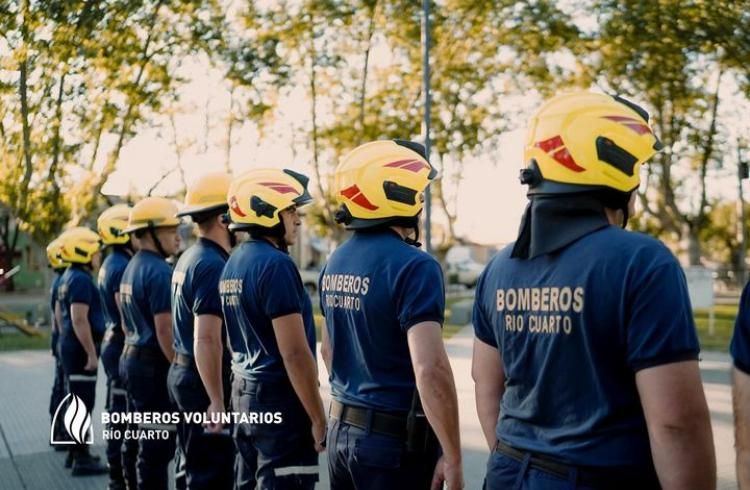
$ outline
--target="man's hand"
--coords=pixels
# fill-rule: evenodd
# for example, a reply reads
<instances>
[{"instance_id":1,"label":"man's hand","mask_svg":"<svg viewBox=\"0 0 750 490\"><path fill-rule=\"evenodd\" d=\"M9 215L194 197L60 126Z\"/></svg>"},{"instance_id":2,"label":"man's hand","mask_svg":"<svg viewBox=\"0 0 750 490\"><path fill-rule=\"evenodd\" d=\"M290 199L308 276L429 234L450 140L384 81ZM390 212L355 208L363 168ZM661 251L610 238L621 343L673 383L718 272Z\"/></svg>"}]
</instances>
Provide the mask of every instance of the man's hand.
<instances>
[{"instance_id":1,"label":"man's hand","mask_svg":"<svg viewBox=\"0 0 750 490\"><path fill-rule=\"evenodd\" d=\"M84 368L85 371L96 371L98 367L98 360L96 356L97 355L88 355L87 358L87 362Z\"/></svg>"},{"instance_id":2,"label":"man's hand","mask_svg":"<svg viewBox=\"0 0 750 490\"><path fill-rule=\"evenodd\" d=\"M326 447L327 426L326 426L325 422L321 423L313 423L312 428L312 433L313 439L315 443L315 448L318 453L325 451Z\"/></svg>"},{"instance_id":3,"label":"man's hand","mask_svg":"<svg viewBox=\"0 0 750 490\"><path fill-rule=\"evenodd\" d=\"M221 421L222 416L225 412L223 404L220 400L216 401L211 402L206 411L207 419L207 423L204 424L204 427L208 433L219 433L224 429L224 425ZM217 420L217 422L213 422L213 418Z\"/></svg>"},{"instance_id":4,"label":"man's hand","mask_svg":"<svg viewBox=\"0 0 750 490\"><path fill-rule=\"evenodd\" d=\"M448 490L462 490L464 487L461 462L460 458L456 461L450 461L443 456L441 456L436 465L431 486L431 490L439 490L443 488L442 485L444 481Z\"/></svg>"}]
</instances>

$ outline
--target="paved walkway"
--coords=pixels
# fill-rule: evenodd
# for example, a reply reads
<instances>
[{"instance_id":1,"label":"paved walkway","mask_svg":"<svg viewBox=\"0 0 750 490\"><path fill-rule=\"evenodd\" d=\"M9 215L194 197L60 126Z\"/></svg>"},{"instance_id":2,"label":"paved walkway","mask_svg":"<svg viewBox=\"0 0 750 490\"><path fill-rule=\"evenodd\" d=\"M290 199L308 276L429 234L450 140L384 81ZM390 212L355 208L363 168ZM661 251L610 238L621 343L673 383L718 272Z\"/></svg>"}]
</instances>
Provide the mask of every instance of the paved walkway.
<instances>
[{"instance_id":1,"label":"paved walkway","mask_svg":"<svg viewBox=\"0 0 750 490\"><path fill-rule=\"evenodd\" d=\"M64 453L53 452L48 445L49 433L48 400L52 377L52 361L47 351L21 351L0 354L0 490L35 489L85 490L106 488L106 477L72 478L63 467ZM470 373L472 333L470 328L466 328L447 342L447 346L458 387L464 456L466 488L472 490L481 488L485 464L488 454L475 411L473 389ZM719 471L719 489L736 488L734 473L733 431L729 377L730 360L725 354L705 353L701 365L705 388L711 410ZM97 409L93 417L95 440L94 452L105 457L101 438L100 413L104 396L104 377L100 370L97 392ZM327 488L326 462L322 458L320 488ZM328 381L321 374L321 386L324 393L329 393Z\"/></svg>"}]
</instances>

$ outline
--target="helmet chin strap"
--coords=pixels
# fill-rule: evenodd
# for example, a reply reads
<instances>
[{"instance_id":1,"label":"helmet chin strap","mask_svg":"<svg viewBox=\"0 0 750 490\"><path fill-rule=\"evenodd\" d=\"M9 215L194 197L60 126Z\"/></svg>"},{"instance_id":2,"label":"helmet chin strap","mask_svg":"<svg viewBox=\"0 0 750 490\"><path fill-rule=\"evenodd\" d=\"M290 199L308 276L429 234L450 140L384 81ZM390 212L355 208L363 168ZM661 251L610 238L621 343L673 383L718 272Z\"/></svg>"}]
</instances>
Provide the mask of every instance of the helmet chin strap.
<instances>
[{"instance_id":1,"label":"helmet chin strap","mask_svg":"<svg viewBox=\"0 0 750 490\"><path fill-rule=\"evenodd\" d=\"M165 259L169 257L169 254L166 253L159 239L156 234L154 227L150 225L148 228L151 237L160 255Z\"/></svg>"},{"instance_id":2,"label":"helmet chin strap","mask_svg":"<svg viewBox=\"0 0 750 490\"><path fill-rule=\"evenodd\" d=\"M408 236L404 238L404 242L415 247L420 248L423 243L419 242L420 234L420 222L418 216L414 218L413 225L408 227L414 230L415 234L414 239Z\"/></svg>"},{"instance_id":3,"label":"helmet chin strap","mask_svg":"<svg viewBox=\"0 0 750 490\"><path fill-rule=\"evenodd\" d=\"M623 219L621 227L624 229L626 228L629 218L629 211L628 206L626 206L622 208L623 214Z\"/></svg>"}]
</instances>

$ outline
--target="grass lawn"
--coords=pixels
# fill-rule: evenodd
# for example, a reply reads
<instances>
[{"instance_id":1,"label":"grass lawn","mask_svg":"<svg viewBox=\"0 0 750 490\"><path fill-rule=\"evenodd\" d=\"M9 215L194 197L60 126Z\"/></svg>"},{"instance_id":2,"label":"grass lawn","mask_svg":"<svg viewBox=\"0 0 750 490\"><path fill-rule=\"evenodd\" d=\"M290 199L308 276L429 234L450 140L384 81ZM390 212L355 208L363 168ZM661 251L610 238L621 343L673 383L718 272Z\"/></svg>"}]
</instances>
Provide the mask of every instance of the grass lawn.
<instances>
[{"instance_id":1,"label":"grass lawn","mask_svg":"<svg viewBox=\"0 0 750 490\"><path fill-rule=\"evenodd\" d=\"M36 350L49 349L50 345L49 333L46 331L42 331L40 336L29 336L19 333L7 333L0 335L0 352L5 351L24 350L31 349Z\"/></svg>"},{"instance_id":2,"label":"grass lawn","mask_svg":"<svg viewBox=\"0 0 750 490\"><path fill-rule=\"evenodd\" d=\"M709 314L708 310L695 310L694 315L701 345L702 350L708 350L726 352L728 351L734 326L735 319L738 309L738 305L717 305L714 309L714 326L715 330L714 335L709 335Z\"/></svg>"}]
</instances>

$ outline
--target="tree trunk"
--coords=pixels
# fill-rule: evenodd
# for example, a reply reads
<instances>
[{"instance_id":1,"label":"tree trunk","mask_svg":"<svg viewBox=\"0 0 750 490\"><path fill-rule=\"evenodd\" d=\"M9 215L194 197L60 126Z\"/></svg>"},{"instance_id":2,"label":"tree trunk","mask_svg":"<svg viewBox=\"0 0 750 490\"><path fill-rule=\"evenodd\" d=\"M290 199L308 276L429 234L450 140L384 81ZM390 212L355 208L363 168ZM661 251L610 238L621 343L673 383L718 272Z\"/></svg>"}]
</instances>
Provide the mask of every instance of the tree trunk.
<instances>
[{"instance_id":1,"label":"tree trunk","mask_svg":"<svg viewBox=\"0 0 750 490\"><path fill-rule=\"evenodd\" d=\"M19 95L21 106L22 128L22 136L24 171L23 178L19 190L20 200L20 204L17 216L23 220L27 213L27 202L28 190L33 171L32 160L30 135L29 114L27 81L28 71L28 61L29 35L27 21L29 5L29 0L22 0L21 4L22 22L21 28L22 40L24 47L24 54L19 67Z\"/></svg>"},{"instance_id":2,"label":"tree trunk","mask_svg":"<svg viewBox=\"0 0 750 490\"><path fill-rule=\"evenodd\" d=\"M688 241L687 246L688 261L690 266L698 266L702 265L701 259L702 253L702 249L699 236L700 228L695 225L688 225L686 232Z\"/></svg>"},{"instance_id":3,"label":"tree trunk","mask_svg":"<svg viewBox=\"0 0 750 490\"><path fill-rule=\"evenodd\" d=\"M315 37L315 28L314 19L311 13L310 24L310 30L308 34L309 40L309 53L310 63L309 84L311 100L312 138L313 160L313 165L319 193L323 200L324 210L324 217L327 226L331 229L335 229L335 223L333 217L333 212L323 186L321 169L320 169L319 146L317 115L317 89L316 85L317 79L316 69L317 61L317 55L314 43Z\"/></svg>"},{"instance_id":4,"label":"tree trunk","mask_svg":"<svg viewBox=\"0 0 750 490\"><path fill-rule=\"evenodd\" d=\"M372 38L374 34L375 23L374 20L375 14L377 7L377 1L375 1L369 10L368 25L366 37L366 47L364 55L362 76L359 103L359 116L358 120L359 132L359 137L357 141L357 145L362 144L362 139L364 135L365 125L365 107L370 53L372 45Z\"/></svg>"},{"instance_id":5,"label":"tree trunk","mask_svg":"<svg viewBox=\"0 0 750 490\"><path fill-rule=\"evenodd\" d=\"M235 105L234 93L236 88L233 83L229 93L230 97L230 105L226 133L225 156L225 160L224 164L226 173L230 173L231 153L233 144L232 140L235 121L234 109Z\"/></svg>"}]
</instances>

